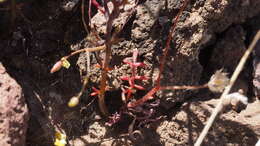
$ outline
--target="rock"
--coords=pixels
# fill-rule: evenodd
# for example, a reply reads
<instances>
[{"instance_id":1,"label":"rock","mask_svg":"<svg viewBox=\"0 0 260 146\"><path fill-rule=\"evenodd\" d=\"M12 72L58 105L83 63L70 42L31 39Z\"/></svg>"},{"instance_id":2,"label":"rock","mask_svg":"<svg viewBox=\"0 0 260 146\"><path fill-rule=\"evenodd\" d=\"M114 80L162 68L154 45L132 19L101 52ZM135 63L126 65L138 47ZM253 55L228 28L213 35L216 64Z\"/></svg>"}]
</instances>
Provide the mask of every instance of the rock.
<instances>
[{"instance_id":1,"label":"rock","mask_svg":"<svg viewBox=\"0 0 260 146\"><path fill-rule=\"evenodd\" d=\"M218 40L214 48L213 47L213 52L210 61L210 66L212 66L213 70L215 70L223 68L227 70L229 71L227 72L233 72L235 69L240 59L243 55L246 49L245 42L244 44L245 38L245 33L242 27L243 26L238 25L236 26L231 28L227 30L223 37Z\"/></svg>"},{"instance_id":2,"label":"rock","mask_svg":"<svg viewBox=\"0 0 260 146\"><path fill-rule=\"evenodd\" d=\"M260 122L259 110L260 102L258 101L249 104L246 109L239 113L232 110L221 114L216 120L206 137L203 143L205 145L210 145L214 146L223 145L254 145L257 141L260 136ZM195 100L196 101L187 102L182 105L179 111L168 120L163 121L156 129L156 131L160 138L160 142L166 145L194 145L197 138L201 132L208 119L218 102L218 99L213 99L204 102ZM148 132L146 136L150 134Z\"/></svg>"},{"instance_id":3,"label":"rock","mask_svg":"<svg viewBox=\"0 0 260 146\"><path fill-rule=\"evenodd\" d=\"M250 103L245 110L243 110L235 120L238 122L243 123L241 124L248 125L257 135L259 139L260 137L260 108L259 109L260 105L260 101L259 100L257 101L253 102L255 103Z\"/></svg>"},{"instance_id":4,"label":"rock","mask_svg":"<svg viewBox=\"0 0 260 146\"><path fill-rule=\"evenodd\" d=\"M259 98L260 96L260 77L259 79L260 75L260 41L258 41L258 43L256 45L253 61L253 80L254 92L255 96Z\"/></svg>"},{"instance_id":5,"label":"rock","mask_svg":"<svg viewBox=\"0 0 260 146\"><path fill-rule=\"evenodd\" d=\"M15 146L21 146L25 145L25 141L27 128L27 122L29 118L27 105L26 105L22 90L20 86L14 79L10 77L3 65L0 62L0 95L1 99L0 104L0 140L0 145L2 146L6 146L10 145Z\"/></svg>"},{"instance_id":6,"label":"rock","mask_svg":"<svg viewBox=\"0 0 260 146\"><path fill-rule=\"evenodd\" d=\"M88 133L87 134L75 139L70 141L69 143L73 145L82 146L87 145L85 144L90 144L97 143L101 142L104 137L106 133L106 128L99 123L97 122L95 122L91 124L88 129Z\"/></svg>"}]
</instances>

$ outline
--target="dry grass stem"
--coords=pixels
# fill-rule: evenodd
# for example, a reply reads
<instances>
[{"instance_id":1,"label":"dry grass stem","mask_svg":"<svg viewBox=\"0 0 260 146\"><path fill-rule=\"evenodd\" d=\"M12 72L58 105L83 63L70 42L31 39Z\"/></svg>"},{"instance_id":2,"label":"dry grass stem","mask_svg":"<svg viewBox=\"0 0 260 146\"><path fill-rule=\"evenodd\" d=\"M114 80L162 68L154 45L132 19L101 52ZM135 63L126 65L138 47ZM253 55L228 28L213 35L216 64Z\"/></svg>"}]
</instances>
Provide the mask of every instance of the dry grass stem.
<instances>
[{"instance_id":1,"label":"dry grass stem","mask_svg":"<svg viewBox=\"0 0 260 146\"><path fill-rule=\"evenodd\" d=\"M195 90L203 88L208 88L208 84L203 84L205 85L191 86L164 86L160 87L160 90Z\"/></svg>"},{"instance_id":2,"label":"dry grass stem","mask_svg":"<svg viewBox=\"0 0 260 146\"><path fill-rule=\"evenodd\" d=\"M83 52L91 52L103 50L107 47L104 45L101 46L89 48L86 48L78 50L73 52L69 55L64 57L64 58L68 59L70 57Z\"/></svg>"}]
</instances>

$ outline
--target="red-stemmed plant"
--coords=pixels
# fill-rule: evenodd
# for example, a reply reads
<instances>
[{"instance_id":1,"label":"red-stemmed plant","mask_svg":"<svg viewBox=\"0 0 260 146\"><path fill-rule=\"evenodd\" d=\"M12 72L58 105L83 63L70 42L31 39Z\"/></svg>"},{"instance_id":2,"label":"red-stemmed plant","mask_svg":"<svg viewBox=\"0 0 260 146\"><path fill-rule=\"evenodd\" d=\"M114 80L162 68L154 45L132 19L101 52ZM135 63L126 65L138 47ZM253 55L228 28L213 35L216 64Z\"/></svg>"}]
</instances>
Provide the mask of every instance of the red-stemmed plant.
<instances>
[{"instance_id":1,"label":"red-stemmed plant","mask_svg":"<svg viewBox=\"0 0 260 146\"><path fill-rule=\"evenodd\" d=\"M130 76L124 76L120 78L123 80L128 81L129 86L127 87L125 88L127 89L122 88L124 96L126 99L123 98L123 100L128 101L128 100L135 91L136 90L142 90L146 89L142 86L135 83L135 80L147 80L148 78L149 77L141 76L137 75L137 68L140 67L145 67L145 64L141 62L137 62L138 52L138 50L136 49L134 49L132 57L125 58L123 61L124 63L129 65L132 71L132 75Z\"/></svg>"}]
</instances>

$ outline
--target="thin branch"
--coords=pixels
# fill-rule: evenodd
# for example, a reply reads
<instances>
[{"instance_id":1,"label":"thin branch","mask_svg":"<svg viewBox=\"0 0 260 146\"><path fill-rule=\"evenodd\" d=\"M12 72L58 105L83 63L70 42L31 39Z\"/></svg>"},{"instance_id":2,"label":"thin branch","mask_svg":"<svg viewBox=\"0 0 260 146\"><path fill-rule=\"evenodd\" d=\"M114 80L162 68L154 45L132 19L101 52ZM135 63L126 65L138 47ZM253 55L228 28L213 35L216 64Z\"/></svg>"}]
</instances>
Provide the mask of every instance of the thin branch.
<instances>
[{"instance_id":1,"label":"thin branch","mask_svg":"<svg viewBox=\"0 0 260 146\"><path fill-rule=\"evenodd\" d=\"M107 2L109 1L105 0L104 6L105 10L105 16L108 16L108 18L106 26L106 36L105 47L106 45L105 53L105 57L104 62L102 66L101 79L100 87L99 102L99 107L103 115L104 114L106 116L108 115L108 111L106 106L105 103L105 98L104 96L106 87L107 75L108 70L107 70L109 62L110 62L111 51L112 41L111 42L112 36L112 27L113 21L117 16L118 18L119 12L119 5L116 4L116 2L112 1L114 5L114 8L111 14L110 15L109 10L107 4Z\"/></svg>"},{"instance_id":2,"label":"thin branch","mask_svg":"<svg viewBox=\"0 0 260 146\"><path fill-rule=\"evenodd\" d=\"M223 106L223 102L225 97L230 91L235 82L243 68L245 63L249 56L255 46L257 42L260 38L260 31L258 31L249 47L244 54L240 60L240 61L235 70L230 80L230 82L228 86L227 86L222 94L218 103L212 114L209 119L202 132L197 140L195 144L195 146L200 146L203 141L203 140L207 134L215 119L220 111L222 110Z\"/></svg>"},{"instance_id":3,"label":"thin branch","mask_svg":"<svg viewBox=\"0 0 260 146\"><path fill-rule=\"evenodd\" d=\"M88 12L89 24L91 28L91 10L92 4L92 0L89 0L89 5Z\"/></svg>"},{"instance_id":4,"label":"thin branch","mask_svg":"<svg viewBox=\"0 0 260 146\"><path fill-rule=\"evenodd\" d=\"M159 91L160 87L156 86L150 90L145 96L138 100L133 102L129 102L127 105L128 108L132 108L142 104L148 100L153 99L153 95L158 91Z\"/></svg>"},{"instance_id":5,"label":"thin branch","mask_svg":"<svg viewBox=\"0 0 260 146\"><path fill-rule=\"evenodd\" d=\"M130 108L135 107L142 104L148 100L154 99L153 98L154 94L159 91L162 90L193 90L205 88L208 88L208 84L203 84L205 85L193 86L185 86L187 85L181 86L156 86L149 91L145 96L138 100L133 102L128 103L127 107Z\"/></svg>"},{"instance_id":6,"label":"thin branch","mask_svg":"<svg viewBox=\"0 0 260 146\"><path fill-rule=\"evenodd\" d=\"M89 48L86 48L78 50L73 52L67 56L63 57L66 59L67 59L72 56L73 56L82 52L91 52L103 50L107 47L104 45L101 46Z\"/></svg>"},{"instance_id":7,"label":"thin branch","mask_svg":"<svg viewBox=\"0 0 260 146\"><path fill-rule=\"evenodd\" d=\"M87 33L88 35L89 33L85 19L85 0L82 0L81 7L81 11L82 15L81 13L83 25L85 30ZM90 21L90 20L89 19L89 21Z\"/></svg>"},{"instance_id":8,"label":"thin branch","mask_svg":"<svg viewBox=\"0 0 260 146\"><path fill-rule=\"evenodd\" d=\"M208 85L206 84L202 85L196 86L164 86L160 87L160 90L184 90L182 89L189 90L195 90L204 88L208 88Z\"/></svg>"},{"instance_id":9,"label":"thin branch","mask_svg":"<svg viewBox=\"0 0 260 146\"><path fill-rule=\"evenodd\" d=\"M170 46L171 41L173 38L173 32L175 31L176 27L178 21L180 16L186 7L188 3L189 0L185 0L184 4L182 6L174 20L172 22L173 24L168 35L167 42L166 40L166 45L164 49L163 55L160 60L160 67L159 69L160 71L156 81L156 86L160 86L160 82L161 76L163 72L166 60Z\"/></svg>"},{"instance_id":10,"label":"thin branch","mask_svg":"<svg viewBox=\"0 0 260 146\"><path fill-rule=\"evenodd\" d=\"M86 88L88 84L89 78L89 74L87 74L87 75L84 79L81 90L80 91L77 95L72 97L68 103L68 106L72 108L73 107L77 106L80 100L80 98L86 89Z\"/></svg>"}]
</instances>

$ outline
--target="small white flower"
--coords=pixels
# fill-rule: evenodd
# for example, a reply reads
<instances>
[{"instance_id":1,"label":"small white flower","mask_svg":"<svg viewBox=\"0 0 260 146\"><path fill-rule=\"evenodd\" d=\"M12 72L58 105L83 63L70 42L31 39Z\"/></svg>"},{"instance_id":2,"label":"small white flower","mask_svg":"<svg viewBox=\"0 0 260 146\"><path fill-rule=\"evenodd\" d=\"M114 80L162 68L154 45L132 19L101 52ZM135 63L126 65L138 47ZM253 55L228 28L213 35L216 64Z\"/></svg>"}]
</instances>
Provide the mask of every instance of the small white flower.
<instances>
[{"instance_id":1,"label":"small white flower","mask_svg":"<svg viewBox=\"0 0 260 146\"><path fill-rule=\"evenodd\" d=\"M218 70L215 72L216 73L212 75L209 82L208 83L208 88L213 92L223 92L223 91L225 88L229 83L229 78L227 77L227 73L223 72L222 73L222 69Z\"/></svg>"},{"instance_id":2,"label":"small white flower","mask_svg":"<svg viewBox=\"0 0 260 146\"><path fill-rule=\"evenodd\" d=\"M224 97L226 99L230 100L232 103L232 99L234 101L239 101L246 105L248 104L248 97L244 96L244 95L238 92L234 92L234 93L229 94Z\"/></svg>"}]
</instances>

